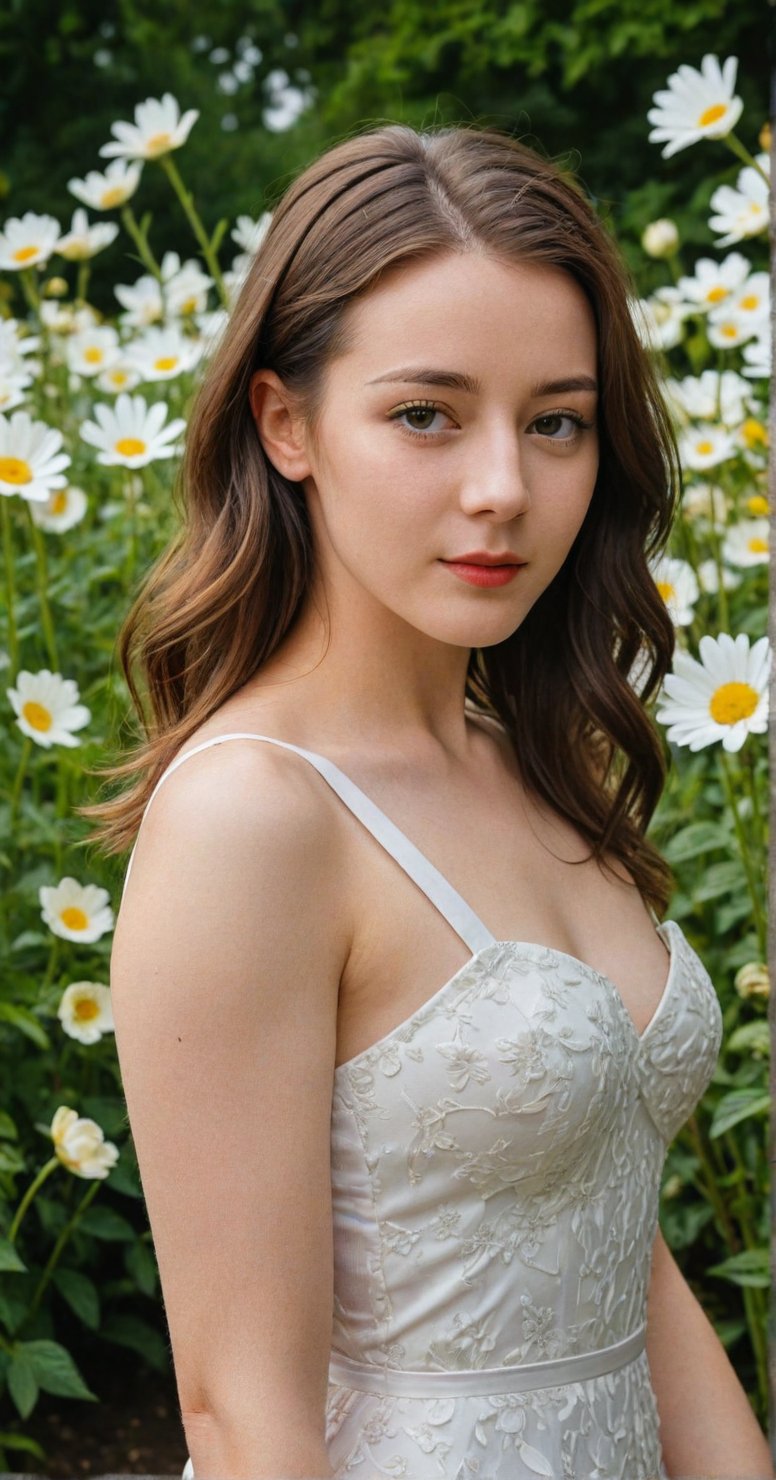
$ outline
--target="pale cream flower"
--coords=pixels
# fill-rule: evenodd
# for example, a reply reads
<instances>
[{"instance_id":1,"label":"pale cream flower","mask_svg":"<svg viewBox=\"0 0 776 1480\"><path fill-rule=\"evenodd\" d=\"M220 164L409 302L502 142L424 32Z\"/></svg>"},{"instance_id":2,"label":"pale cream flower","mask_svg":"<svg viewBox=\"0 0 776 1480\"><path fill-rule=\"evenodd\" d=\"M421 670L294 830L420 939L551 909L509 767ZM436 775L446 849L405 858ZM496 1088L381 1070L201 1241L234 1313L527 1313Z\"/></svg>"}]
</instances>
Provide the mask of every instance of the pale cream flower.
<instances>
[{"instance_id":1,"label":"pale cream flower","mask_svg":"<svg viewBox=\"0 0 776 1480\"><path fill-rule=\"evenodd\" d=\"M59 239L56 248L58 254L72 261L83 261L91 258L113 242L118 235L119 227L114 223L103 222L89 225L86 210L77 207L72 216L71 229Z\"/></svg>"},{"instance_id":2,"label":"pale cream flower","mask_svg":"<svg viewBox=\"0 0 776 1480\"><path fill-rule=\"evenodd\" d=\"M161 287L157 279L150 274L144 274L132 285L118 284L114 285L114 294L125 311L121 316L121 322L131 327L143 327L162 320L164 316L164 301Z\"/></svg>"},{"instance_id":3,"label":"pale cream flower","mask_svg":"<svg viewBox=\"0 0 776 1480\"><path fill-rule=\"evenodd\" d=\"M91 720L91 711L79 702L79 689L75 680L66 679L46 668L34 673L22 668L17 676L17 687L6 690L17 718L17 724L22 733L45 749L57 744L70 748L80 745L73 732L81 729Z\"/></svg>"},{"instance_id":4,"label":"pale cream flower","mask_svg":"<svg viewBox=\"0 0 776 1480\"><path fill-rule=\"evenodd\" d=\"M744 363L742 370L742 375L751 379L769 379L771 372L771 366L772 354L770 333L766 330L742 347L742 356Z\"/></svg>"},{"instance_id":5,"label":"pale cream flower","mask_svg":"<svg viewBox=\"0 0 776 1480\"><path fill-rule=\"evenodd\" d=\"M765 518L744 520L729 527L722 545L722 556L731 566L744 567L768 564L769 554L769 520Z\"/></svg>"},{"instance_id":6,"label":"pale cream flower","mask_svg":"<svg viewBox=\"0 0 776 1480\"><path fill-rule=\"evenodd\" d=\"M78 981L72 983L65 989L56 1012L66 1034L85 1045L95 1044L106 1033L114 1031L114 1023L110 990L105 985L89 981Z\"/></svg>"},{"instance_id":7,"label":"pale cream flower","mask_svg":"<svg viewBox=\"0 0 776 1480\"><path fill-rule=\"evenodd\" d=\"M712 369L705 369L699 377L688 375L679 380L669 378L665 381L664 388L678 419L682 421L689 419L706 422L719 422L729 428L738 425L756 404L751 384L735 371L727 369L722 372Z\"/></svg>"},{"instance_id":8,"label":"pale cream flower","mask_svg":"<svg viewBox=\"0 0 776 1480\"><path fill-rule=\"evenodd\" d=\"M71 876L64 876L56 886L40 886L38 893L41 906L41 918L54 934L63 939L92 944L114 928L114 913L110 906L108 889L92 884L84 886Z\"/></svg>"},{"instance_id":9,"label":"pale cream flower","mask_svg":"<svg viewBox=\"0 0 776 1480\"><path fill-rule=\"evenodd\" d=\"M655 259L664 259L670 257L677 251L679 244L679 234L675 222L669 218L661 218L649 223L643 231L641 239L642 246L646 254Z\"/></svg>"},{"instance_id":10,"label":"pale cream flower","mask_svg":"<svg viewBox=\"0 0 776 1480\"><path fill-rule=\"evenodd\" d=\"M769 183L754 166L747 165L740 171L735 189L727 185L720 185L713 193L710 200L711 215L708 223L712 231L725 233L717 242L717 246L726 246L750 238L768 230L769 222ZM755 157L758 164L768 173L769 155L762 154Z\"/></svg>"},{"instance_id":11,"label":"pale cream flower","mask_svg":"<svg viewBox=\"0 0 776 1480\"><path fill-rule=\"evenodd\" d=\"M771 663L771 651L767 635L759 639L750 647L749 635L740 632L735 638L722 632L717 639L705 634L699 641L700 662L681 650L675 652L673 672L665 677L656 717L659 722L668 725L667 739L694 752L720 740L726 752L738 752L750 733L765 733L768 720L768 680Z\"/></svg>"},{"instance_id":12,"label":"pale cream flower","mask_svg":"<svg viewBox=\"0 0 776 1480\"><path fill-rule=\"evenodd\" d=\"M719 576L716 563L713 558L709 558L699 563L696 571L701 588L705 594L714 595L718 594L719 588ZM723 564L722 569L722 583L725 591L734 590L741 584L741 576L735 573Z\"/></svg>"},{"instance_id":13,"label":"pale cream flower","mask_svg":"<svg viewBox=\"0 0 776 1480\"><path fill-rule=\"evenodd\" d=\"M686 626L692 622L694 614L694 605L700 593L694 570L688 562L682 559L663 555L657 560L650 563L651 572L659 593L665 603L670 616L676 626Z\"/></svg>"},{"instance_id":14,"label":"pale cream flower","mask_svg":"<svg viewBox=\"0 0 776 1480\"><path fill-rule=\"evenodd\" d=\"M50 532L62 533L75 526L82 521L87 511L88 505L87 495L83 489L74 485L68 485L63 488L52 491L46 504L32 504L30 510L32 518L38 527Z\"/></svg>"},{"instance_id":15,"label":"pale cream flower","mask_svg":"<svg viewBox=\"0 0 776 1480\"><path fill-rule=\"evenodd\" d=\"M103 1130L93 1119L78 1116L74 1109L60 1105L52 1118L50 1131L56 1154L62 1164L75 1175L87 1179L105 1179L119 1159L119 1150L114 1143L105 1141Z\"/></svg>"},{"instance_id":16,"label":"pale cream flower","mask_svg":"<svg viewBox=\"0 0 776 1480\"><path fill-rule=\"evenodd\" d=\"M731 507L730 501L724 489L712 483L698 481L685 484L682 498L682 511L685 517L702 525L722 525Z\"/></svg>"},{"instance_id":17,"label":"pale cream flower","mask_svg":"<svg viewBox=\"0 0 776 1480\"><path fill-rule=\"evenodd\" d=\"M768 997L770 993L769 971L766 963L753 961L741 966L737 972L734 980L735 990L743 998L754 996Z\"/></svg>"}]
</instances>

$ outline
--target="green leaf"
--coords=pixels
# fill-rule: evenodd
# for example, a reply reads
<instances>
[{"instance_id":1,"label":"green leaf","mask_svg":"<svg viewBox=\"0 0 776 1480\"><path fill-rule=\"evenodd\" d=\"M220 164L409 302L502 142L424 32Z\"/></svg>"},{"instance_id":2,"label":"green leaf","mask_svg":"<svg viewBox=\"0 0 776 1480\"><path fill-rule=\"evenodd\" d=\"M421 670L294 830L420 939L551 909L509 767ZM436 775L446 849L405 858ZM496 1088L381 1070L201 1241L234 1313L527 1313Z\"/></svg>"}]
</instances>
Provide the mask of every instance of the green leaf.
<instances>
[{"instance_id":1,"label":"green leaf","mask_svg":"<svg viewBox=\"0 0 776 1480\"><path fill-rule=\"evenodd\" d=\"M98 1398L87 1386L67 1350L58 1342L42 1339L19 1344L14 1351L22 1350L31 1365L35 1378L42 1389L56 1395L98 1402Z\"/></svg>"},{"instance_id":2,"label":"green leaf","mask_svg":"<svg viewBox=\"0 0 776 1480\"><path fill-rule=\"evenodd\" d=\"M6 1377L9 1393L22 1419L28 1418L38 1400L39 1390L31 1361L23 1350L14 1350Z\"/></svg>"},{"instance_id":3,"label":"green leaf","mask_svg":"<svg viewBox=\"0 0 776 1480\"><path fill-rule=\"evenodd\" d=\"M158 1274L155 1259L147 1244L139 1240L125 1251L124 1260L127 1271L133 1276L139 1290L144 1294L153 1298L157 1292L158 1282Z\"/></svg>"},{"instance_id":4,"label":"green leaf","mask_svg":"<svg viewBox=\"0 0 776 1480\"><path fill-rule=\"evenodd\" d=\"M746 1250L732 1256L718 1264L707 1267L706 1273L716 1275L740 1286L766 1288L770 1287L770 1252L767 1246L759 1249Z\"/></svg>"},{"instance_id":5,"label":"green leaf","mask_svg":"<svg viewBox=\"0 0 776 1480\"><path fill-rule=\"evenodd\" d=\"M713 864L705 869L693 892L697 902L705 902L724 896L728 896L746 888L746 878L739 859L726 859Z\"/></svg>"},{"instance_id":6,"label":"green leaf","mask_svg":"<svg viewBox=\"0 0 776 1480\"><path fill-rule=\"evenodd\" d=\"M767 1058L770 1052L770 1031L768 1022L764 1019L759 1019L741 1025L733 1031L727 1041L727 1049L736 1052L756 1052Z\"/></svg>"},{"instance_id":7,"label":"green leaf","mask_svg":"<svg viewBox=\"0 0 776 1480\"><path fill-rule=\"evenodd\" d=\"M50 1040L38 1019L33 1013L24 1008L12 1003L0 1002L0 1021L6 1021L16 1028L33 1042L35 1046L44 1050L50 1048Z\"/></svg>"},{"instance_id":8,"label":"green leaf","mask_svg":"<svg viewBox=\"0 0 776 1480\"><path fill-rule=\"evenodd\" d=\"M0 1110L0 1138L5 1139L18 1139L18 1130L16 1125L11 1116L5 1110Z\"/></svg>"},{"instance_id":9,"label":"green leaf","mask_svg":"<svg viewBox=\"0 0 776 1480\"><path fill-rule=\"evenodd\" d=\"M97 1330L99 1326L100 1310L98 1293L92 1281L81 1272L73 1269L59 1268L53 1273L52 1282L75 1313L90 1329Z\"/></svg>"},{"instance_id":10,"label":"green leaf","mask_svg":"<svg viewBox=\"0 0 776 1480\"><path fill-rule=\"evenodd\" d=\"M216 254L229 224L228 218L222 218L218 223L213 233L210 244L213 253Z\"/></svg>"},{"instance_id":11,"label":"green leaf","mask_svg":"<svg viewBox=\"0 0 776 1480\"><path fill-rule=\"evenodd\" d=\"M157 1331L136 1317L127 1314L115 1313L103 1321L100 1332L101 1337L105 1340L130 1349L143 1356L153 1368L161 1372L169 1371L169 1356L167 1346Z\"/></svg>"},{"instance_id":12,"label":"green leaf","mask_svg":"<svg viewBox=\"0 0 776 1480\"><path fill-rule=\"evenodd\" d=\"M0 1272L27 1272L27 1267L21 1259L14 1245L7 1239L0 1238Z\"/></svg>"},{"instance_id":13,"label":"green leaf","mask_svg":"<svg viewBox=\"0 0 776 1480\"><path fill-rule=\"evenodd\" d=\"M91 1205L80 1219L78 1226L80 1230L100 1239L111 1241L133 1241L137 1236L135 1231L127 1220L111 1208Z\"/></svg>"},{"instance_id":14,"label":"green leaf","mask_svg":"<svg viewBox=\"0 0 776 1480\"><path fill-rule=\"evenodd\" d=\"M715 1108L709 1132L710 1138L716 1138L741 1121L770 1110L771 1096L755 1086L733 1090L722 1097Z\"/></svg>"},{"instance_id":15,"label":"green leaf","mask_svg":"<svg viewBox=\"0 0 776 1480\"><path fill-rule=\"evenodd\" d=\"M729 849L730 840L728 831L720 824L710 821L698 821L690 824L676 832L663 848L664 856L671 865L689 860L714 849Z\"/></svg>"}]
</instances>

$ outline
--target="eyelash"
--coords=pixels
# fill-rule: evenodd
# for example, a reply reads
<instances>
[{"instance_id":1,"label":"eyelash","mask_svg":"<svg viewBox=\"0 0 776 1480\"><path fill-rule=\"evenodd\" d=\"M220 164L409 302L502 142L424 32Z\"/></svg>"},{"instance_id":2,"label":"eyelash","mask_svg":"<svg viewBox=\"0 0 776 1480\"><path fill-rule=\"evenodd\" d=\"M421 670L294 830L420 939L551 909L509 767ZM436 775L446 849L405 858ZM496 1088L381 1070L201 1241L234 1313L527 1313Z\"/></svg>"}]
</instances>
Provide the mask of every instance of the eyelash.
<instances>
[{"instance_id":1,"label":"eyelash","mask_svg":"<svg viewBox=\"0 0 776 1480\"><path fill-rule=\"evenodd\" d=\"M448 414L438 404L430 401L414 401L403 405L390 414L389 419L400 425L400 429L407 435L414 438L428 441L444 434L443 433L422 431L399 423L398 419L409 411L420 410L439 412L444 415ZM561 410L544 414L534 420L541 421L557 418L565 418L571 420L576 426L577 430L573 436L561 438L545 437L547 441L557 442L561 445L575 445L583 431L591 429L594 423L583 418L579 413Z\"/></svg>"}]
</instances>

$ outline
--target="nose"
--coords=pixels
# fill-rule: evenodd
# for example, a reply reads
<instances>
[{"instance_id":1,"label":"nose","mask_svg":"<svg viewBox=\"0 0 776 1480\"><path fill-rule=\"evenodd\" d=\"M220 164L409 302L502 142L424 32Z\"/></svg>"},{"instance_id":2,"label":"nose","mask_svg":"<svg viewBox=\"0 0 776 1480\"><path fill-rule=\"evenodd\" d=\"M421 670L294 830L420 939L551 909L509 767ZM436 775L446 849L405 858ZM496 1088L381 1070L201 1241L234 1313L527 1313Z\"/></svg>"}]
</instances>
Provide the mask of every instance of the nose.
<instances>
[{"instance_id":1,"label":"nose","mask_svg":"<svg viewBox=\"0 0 776 1480\"><path fill-rule=\"evenodd\" d=\"M530 492L520 445L520 433L514 425L495 427L491 426L482 436L471 443L461 489L461 506L467 513L488 512L506 520L524 513L531 507Z\"/></svg>"}]
</instances>

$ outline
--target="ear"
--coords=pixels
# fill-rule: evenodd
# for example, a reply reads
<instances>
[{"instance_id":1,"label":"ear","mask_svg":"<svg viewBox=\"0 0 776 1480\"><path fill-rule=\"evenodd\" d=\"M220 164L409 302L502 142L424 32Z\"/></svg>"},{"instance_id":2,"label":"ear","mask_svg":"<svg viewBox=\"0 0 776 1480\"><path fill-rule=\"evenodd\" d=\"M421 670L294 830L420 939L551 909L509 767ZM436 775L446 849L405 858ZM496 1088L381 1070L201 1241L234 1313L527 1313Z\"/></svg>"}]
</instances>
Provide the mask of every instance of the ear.
<instances>
[{"instance_id":1,"label":"ear","mask_svg":"<svg viewBox=\"0 0 776 1480\"><path fill-rule=\"evenodd\" d=\"M250 378L249 397L252 415L265 453L272 464L282 475L295 482L300 482L310 475L312 470L306 450L303 422L293 399L276 373L270 370L259 370Z\"/></svg>"}]
</instances>

